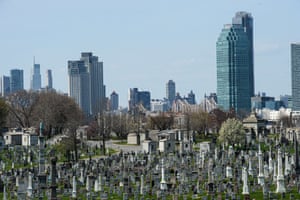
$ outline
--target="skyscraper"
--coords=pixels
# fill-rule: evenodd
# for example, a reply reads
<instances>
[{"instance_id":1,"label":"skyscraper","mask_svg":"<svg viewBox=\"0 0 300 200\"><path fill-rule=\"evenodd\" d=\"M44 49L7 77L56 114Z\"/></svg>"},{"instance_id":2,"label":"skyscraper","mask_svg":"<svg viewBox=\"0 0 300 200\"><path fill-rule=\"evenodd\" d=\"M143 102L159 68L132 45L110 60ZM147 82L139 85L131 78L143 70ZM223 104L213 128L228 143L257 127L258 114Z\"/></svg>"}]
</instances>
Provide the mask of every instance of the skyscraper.
<instances>
[{"instance_id":1,"label":"skyscraper","mask_svg":"<svg viewBox=\"0 0 300 200\"><path fill-rule=\"evenodd\" d=\"M291 66L292 84L292 110L295 111L300 111L300 43L292 43L291 46Z\"/></svg>"},{"instance_id":2,"label":"skyscraper","mask_svg":"<svg viewBox=\"0 0 300 200\"><path fill-rule=\"evenodd\" d=\"M217 90L218 104L222 109L227 110L234 108L236 112L249 112L251 108L251 97L253 92L252 90L254 84L250 74L253 74L253 67L250 66L249 57L249 52L251 47L246 30L241 24L230 24L224 26L216 44L217 58Z\"/></svg>"},{"instance_id":3,"label":"skyscraper","mask_svg":"<svg viewBox=\"0 0 300 200\"><path fill-rule=\"evenodd\" d=\"M119 98L118 94L114 91L113 91L110 96L110 110L113 111L118 110L119 104Z\"/></svg>"},{"instance_id":4,"label":"skyscraper","mask_svg":"<svg viewBox=\"0 0 300 200\"><path fill-rule=\"evenodd\" d=\"M10 92L12 93L16 92L20 90L24 90L24 83L23 74L23 70L19 69L13 69L11 70L10 71Z\"/></svg>"},{"instance_id":5,"label":"skyscraper","mask_svg":"<svg viewBox=\"0 0 300 200\"><path fill-rule=\"evenodd\" d=\"M46 88L49 89L53 89L53 83L52 74L52 70L48 69L46 72Z\"/></svg>"},{"instance_id":6,"label":"skyscraper","mask_svg":"<svg viewBox=\"0 0 300 200\"><path fill-rule=\"evenodd\" d=\"M69 93L70 97L72 97L82 110L87 116L91 114L90 95L89 78L89 74L85 65L84 61L68 61L69 84Z\"/></svg>"},{"instance_id":7,"label":"skyscraper","mask_svg":"<svg viewBox=\"0 0 300 200\"><path fill-rule=\"evenodd\" d=\"M40 68L40 64L34 64L33 67L32 75L31 80L31 90L36 91L40 90L41 88L41 79Z\"/></svg>"},{"instance_id":8,"label":"skyscraper","mask_svg":"<svg viewBox=\"0 0 300 200\"><path fill-rule=\"evenodd\" d=\"M81 53L81 61L82 59L85 63L85 67L86 66L90 77L90 81L89 82L90 86L91 110L92 115L95 115L104 110L105 106L105 87L103 81L103 62L99 62L97 56L93 56L92 53L88 52L83 52L85 53Z\"/></svg>"},{"instance_id":9,"label":"skyscraper","mask_svg":"<svg viewBox=\"0 0 300 200\"><path fill-rule=\"evenodd\" d=\"M3 97L9 94L10 92L10 77L8 76L2 76L1 79L0 83L1 85L1 94Z\"/></svg>"},{"instance_id":10,"label":"skyscraper","mask_svg":"<svg viewBox=\"0 0 300 200\"><path fill-rule=\"evenodd\" d=\"M249 59L248 57L249 65L249 74L250 90L249 88L250 93L250 97L254 96L255 92L254 79L254 61L253 34L253 19L251 14L246 12L237 12L235 16L232 20L232 23L235 24L239 24L243 26L245 32L246 32L248 39L248 53Z\"/></svg>"},{"instance_id":11,"label":"skyscraper","mask_svg":"<svg viewBox=\"0 0 300 200\"><path fill-rule=\"evenodd\" d=\"M175 83L173 80L169 80L166 85L166 97L168 100L170 105L172 105L172 104L175 99L176 92Z\"/></svg>"},{"instance_id":12,"label":"skyscraper","mask_svg":"<svg viewBox=\"0 0 300 200\"><path fill-rule=\"evenodd\" d=\"M138 89L136 88L131 88L129 91L129 110L130 112L134 112L136 107L140 104L147 110L149 110L151 109L151 105L150 100L151 102L150 92L148 91L138 91Z\"/></svg>"},{"instance_id":13,"label":"skyscraper","mask_svg":"<svg viewBox=\"0 0 300 200\"><path fill-rule=\"evenodd\" d=\"M91 52L85 52L81 54L81 59L77 61L68 61L69 79L69 83L70 89L69 87L70 96L73 97L78 104L83 110L86 114L91 115L96 115L100 112L104 110L105 106L105 87L103 83L103 62L99 62L97 56L93 56Z\"/></svg>"}]
</instances>

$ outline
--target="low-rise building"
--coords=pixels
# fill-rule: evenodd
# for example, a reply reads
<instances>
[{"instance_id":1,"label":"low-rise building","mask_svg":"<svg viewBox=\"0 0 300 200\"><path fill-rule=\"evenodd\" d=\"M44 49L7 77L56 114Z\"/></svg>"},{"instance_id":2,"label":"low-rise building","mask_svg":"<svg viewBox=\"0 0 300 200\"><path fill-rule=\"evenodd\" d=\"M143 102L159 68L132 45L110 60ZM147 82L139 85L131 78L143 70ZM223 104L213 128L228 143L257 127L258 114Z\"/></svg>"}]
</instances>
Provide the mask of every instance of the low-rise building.
<instances>
[{"instance_id":1,"label":"low-rise building","mask_svg":"<svg viewBox=\"0 0 300 200\"><path fill-rule=\"evenodd\" d=\"M3 140L4 138L5 145L16 145L29 146L33 146L38 144L38 135L35 128L28 128L24 129L18 128L13 128L15 129L11 129L3 134Z\"/></svg>"}]
</instances>

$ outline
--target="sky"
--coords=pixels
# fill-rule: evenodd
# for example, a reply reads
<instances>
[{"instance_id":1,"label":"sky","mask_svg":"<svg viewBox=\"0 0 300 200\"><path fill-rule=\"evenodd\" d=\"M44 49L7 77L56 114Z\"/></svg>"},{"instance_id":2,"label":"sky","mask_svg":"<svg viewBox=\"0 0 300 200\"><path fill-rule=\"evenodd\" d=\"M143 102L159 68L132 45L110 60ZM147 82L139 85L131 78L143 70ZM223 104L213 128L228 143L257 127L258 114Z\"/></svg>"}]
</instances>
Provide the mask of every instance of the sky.
<instances>
[{"instance_id":1,"label":"sky","mask_svg":"<svg viewBox=\"0 0 300 200\"><path fill-rule=\"evenodd\" d=\"M67 61L80 59L80 52L93 52L104 64L104 82L106 86L107 97L114 91L118 92L121 106L127 107L128 89L136 87L140 90L147 90L151 92L151 99L163 99L166 95L166 82L171 79L176 82L176 91L183 96L188 94L192 89L195 94L198 103L202 100L204 95L216 91L216 42L224 24L231 23L232 18L237 11L243 11L250 12L254 19L254 55L255 93L264 92L268 95L278 97L282 95L291 93L290 42L300 42L300 9L300 0L211 0L207 1L201 0L125 0L53 0L49 1L33 0L0 0L0 76L9 74L9 70L16 68L24 70L25 89L29 88L31 70L33 65L33 56L36 63L40 63L43 86L46 78L46 69L52 69L54 88L61 92L68 93L68 82Z\"/></svg>"}]
</instances>

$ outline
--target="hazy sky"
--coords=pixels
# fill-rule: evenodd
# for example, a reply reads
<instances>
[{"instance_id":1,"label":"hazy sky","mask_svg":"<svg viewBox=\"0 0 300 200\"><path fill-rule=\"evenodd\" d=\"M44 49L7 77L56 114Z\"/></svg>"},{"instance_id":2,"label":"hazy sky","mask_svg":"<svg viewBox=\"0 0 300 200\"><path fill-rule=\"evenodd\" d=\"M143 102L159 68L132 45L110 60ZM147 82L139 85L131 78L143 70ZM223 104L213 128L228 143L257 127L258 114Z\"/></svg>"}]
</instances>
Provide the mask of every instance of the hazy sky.
<instances>
[{"instance_id":1,"label":"hazy sky","mask_svg":"<svg viewBox=\"0 0 300 200\"><path fill-rule=\"evenodd\" d=\"M236 11L246 11L252 13L254 20L255 82L255 91L266 92L270 95L277 97L281 94L291 94L290 55L290 43L300 41L300 0L294 0L208 0L147 0L53 0L49 1L33 0L0 0L0 75L9 75L9 69L18 68L24 69L25 89L29 88L30 73L34 55L36 62L41 64L42 81L44 86L46 69L52 69L55 88L64 92L68 92L67 60L79 59L81 51L91 51L104 62L104 79L107 89L107 97L114 90L119 94L121 106L127 106L127 98L129 88L137 87L142 90L149 90L152 98L165 98L165 84L170 78L176 82L176 89L182 96L193 90L199 103L205 93L216 92L216 41L224 24L230 23Z\"/></svg>"}]
</instances>

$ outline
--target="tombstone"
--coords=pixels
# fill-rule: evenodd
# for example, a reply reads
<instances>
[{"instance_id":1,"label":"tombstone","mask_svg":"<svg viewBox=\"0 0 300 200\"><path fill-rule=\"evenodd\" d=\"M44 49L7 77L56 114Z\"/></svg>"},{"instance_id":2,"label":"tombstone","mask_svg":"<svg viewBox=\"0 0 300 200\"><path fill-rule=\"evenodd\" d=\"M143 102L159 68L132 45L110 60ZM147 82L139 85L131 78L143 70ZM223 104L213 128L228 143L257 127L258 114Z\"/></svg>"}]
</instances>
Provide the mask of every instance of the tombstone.
<instances>
[{"instance_id":1,"label":"tombstone","mask_svg":"<svg viewBox=\"0 0 300 200\"><path fill-rule=\"evenodd\" d=\"M73 180L72 183L73 181L72 190L72 198L77 198L76 184L76 178L77 177L73 176Z\"/></svg>"},{"instance_id":2,"label":"tombstone","mask_svg":"<svg viewBox=\"0 0 300 200\"><path fill-rule=\"evenodd\" d=\"M161 174L160 189L163 190L167 190L167 184L165 178L164 159L162 159L161 168Z\"/></svg>"},{"instance_id":3,"label":"tombstone","mask_svg":"<svg viewBox=\"0 0 300 200\"><path fill-rule=\"evenodd\" d=\"M285 193L286 191L284 183L284 179L282 165L282 157L281 150L279 147L278 152L278 168L277 183L276 193Z\"/></svg>"},{"instance_id":4,"label":"tombstone","mask_svg":"<svg viewBox=\"0 0 300 200\"><path fill-rule=\"evenodd\" d=\"M285 166L284 175L287 176L290 174L291 168L288 154L286 151L285 156Z\"/></svg>"},{"instance_id":5,"label":"tombstone","mask_svg":"<svg viewBox=\"0 0 300 200\"><path fill-rule=\"evenodd\" d=\"M32 177L31 172L29 172L28 177L28 184L27 191L27 195L30 199L32 196L32 189L33 191L32 184Z\"/></svg>"},{"instance_id":6,"label":"tombstone","mask_svg":"<svg viewBox=\"0 0 300 200\"><path fill-rule=\"evenodd\" d=\"M228 178L232 178L233 177L232 172L232 168L230 166L226 166L226 177Z\"/></svg>"},{"instance_id":7,"label":"tombstone","mask_svg":"<svg viewBox=\"0 0 300 200\"><path fill-rule=\"evenodd\" d=\"M250 176L253 176L254 174L254 172L252 168L252 161L250 153L249 155L249 159L248 168L248 172Z\"/></svg>"},{"instance_id":8,"label":"tombstone","mask_svg":"<svg viewBox=\"0 0 300 200\"><path fill-rule=\"evenodd\" d=\"M243 171L243 189L242 194L244 195L248 195L249 193L248 182L247 184L248 180L248 176L246 168L244 166Z\"/></svg>"},{"instance_id":9,"label":"tombstone","mask_svg":"<svg viewBox=\"0 0 300 200\"><path fill-rule=\"evenodd\" d=\"M259 150L258 155L259 169L258 180L258 184L262 186L264 185L264 180L263 165L263 155L261 151L260 142L259 145Z\"/></svg>"},{"instance_id":10,"label":"tombstone","mask_svg":"<svg viewBox=\"0 0 300 200\"><path fill-rule=\"evenodd\" d=\"M56 191L57 186L56 183L56 165L57 159L54 155L54 157L51 157L51 187L50 185L51 190L51 194L50 198L51 200L55 200L57 199L56 194L57 196Z\"/></svg>"}]
</instances>

